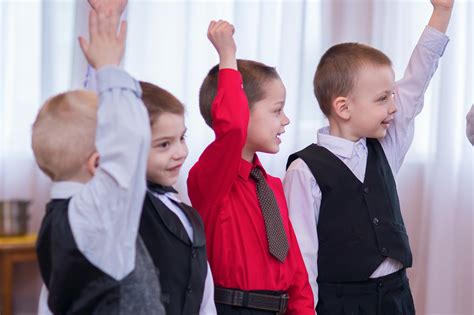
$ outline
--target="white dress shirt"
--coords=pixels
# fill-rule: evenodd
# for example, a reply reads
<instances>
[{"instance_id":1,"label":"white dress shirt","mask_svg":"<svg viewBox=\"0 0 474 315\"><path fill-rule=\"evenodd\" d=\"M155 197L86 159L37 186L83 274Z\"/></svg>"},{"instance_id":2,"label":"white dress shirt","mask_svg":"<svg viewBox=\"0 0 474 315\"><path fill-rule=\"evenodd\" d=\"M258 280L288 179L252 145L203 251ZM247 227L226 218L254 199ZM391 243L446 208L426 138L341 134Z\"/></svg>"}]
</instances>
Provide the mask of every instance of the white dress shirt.
<instances>
[{"instance_id":1,"label":"white dress shirt","mask_svg":"<svg viewBox=\"0 0 474 315\"><path fill-rule=\"evenodd\" d=\"M139 84L124 71L114 66L107 66L98 71L96 75L98 91L100 99L97 118L96 147L100 157L99 165L92 179L85 184L74 182L54 182L51 189L51 199L64 199L71 198L68 210L68 217L74 239L78 248L91 264L118 281L126 277L135 268L135 247L146 188L146 169L151 136L149 124L148 114L141 100L141 90ZM50 314L47 304L47 291L44 285L40 297L39 314Z\"/></svg>"},{"instance_id":2,"label":"white dress shirt","mask_svg":"<svg viewBox=\"0 0 474 315\"><path fill-rule=\"evenodd\" d=\"M152 194L163 202L169 210L173 212L179 219L186 231L189 238L192 243L193 237L193 230L192 225L188 218L182 209L176 205L182 202L175 194L171 193L159 194L151 191ZM207 261L207 275L205 281L204 291L199 313L201 315L212 315L217 313L214 300L214 287L212 275L210 267Z\"/></svg>"},{"instance_id":3,"label":"white dress shirt","mask_svg":"<svg viewBox=\"0 0 474 315\"><path fill-rule=\"evenodd\" d=\"M414 118L422 111L424 93L437 67L439 58L443 55L448 39L446 35L432 28L427 25L413 52L403 78L397 82L395 92L395 100L398 110L392 123L387 131L387 135L380 141L394 176L396 175L412 142L414 134ZM283 184L288 205L291 222L295 231L309 277L316 306L318 299L318 291L317 280L318 274L317 261L319 245L317 231L317 226L321 201L321 191L315 179L307 165L300 159L296 159L289 167L284 179ZM365 138L355 142L329 135L329 128L325 127L319 130L317 137L317 144L326 148L343 161L359 180L363 182L365 175L368 151ZM388 257L373 273L370 277L375 278L390 274L403 267L401 263Z\"/></svg>"}]
</instances>

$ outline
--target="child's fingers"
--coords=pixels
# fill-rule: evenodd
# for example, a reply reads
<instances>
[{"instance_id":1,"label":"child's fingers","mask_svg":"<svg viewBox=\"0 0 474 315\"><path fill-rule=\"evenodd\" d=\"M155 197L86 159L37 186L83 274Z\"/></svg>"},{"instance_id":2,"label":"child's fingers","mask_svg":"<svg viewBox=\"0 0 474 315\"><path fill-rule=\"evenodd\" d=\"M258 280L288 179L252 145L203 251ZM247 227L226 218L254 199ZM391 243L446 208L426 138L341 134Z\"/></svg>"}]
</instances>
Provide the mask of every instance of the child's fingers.
<instances>
[{"instance_id":1,"label":"child's fingers","mask_svg":"<svg viewBox=\"0 0 474 315\"><path fill-rule=\"evenodd\" d=\"M212 33L213 29L214 29L217 22L213 20L211 20L208 27L208 36Z\"/></svg>"},{"instance_id":2,"label":"child's fingers","mask_svg":"<svg viewBox=\"0 0 474 315\"><path fill-rule=\"evenodd\" d=\"M103 38L107 36L110 22L110 17L109 17L102 11L95 11L96 20L97 26L96 28L97 32L96 32L99 37Z\"/></svg>"},{"instance_id":3,"label":"child's fingers","mask_svg":"<svg viewBox=\"0 0 474 315\"><path fill-rule=\"evenodd\" d=\"M120 16L118 15L109 15L105 17L104 18L104 32L107 36L109 38L116 38L120 20Z\"/></svg>"},{"instance_id":4,"label":"child's fingers","mask_svg":"<svg viewBox=\"0 0 474 315\"><path fill-rule=\"evenodd\" d=\"M229 22L225 21L221 21L216 27L216 32L222 33L231 32L231 28L234 27Z\"/></svg>"},{"instance_id":5,"label":"child's fingers","mask_svg":"<svg viewBox=\"0 0 474 315\"><path fill-rule=\"evenodd\" d=\"M81 36L79 36L78 41L79 39L79 44L81 49L85 56L86 55L87 57L87 53L89 48L89 44L86 39Z\"/></svg>"},{"instance_id":6,"label":"child's fingers","mask_svg":"<svg viewBox=\"0 0 474 315\"><path fill-rule=\"evenodd\" d=\"M99 1L97 0L88 0L89 5L95 10L99 9L98 8Z\"/></svg>"},{"instance_id":7,"label":"child's fingers","mask_svg":"<svg viewBox=\"0 0 474 315\"><path fill-rule=\"evenodd\" d=\"M128 25L126 21L122 21L120 25L119 35L118 36L118 40L121 42L119 43L124 43L126 38L127 30L127 25Z\"/></svg>"},{"instance_id":8,"label":"child's fingers","mask_svg":"<svg viewBox=\"0 0 474 315\"><path fill-rule=\"evenodd\" d=\"M89 16L89 28L90 40L91 42L95 41L96 37L96 36L98 33L98 20L97 13L93 10L91 10Z\"/></svg>"}]
</instances>

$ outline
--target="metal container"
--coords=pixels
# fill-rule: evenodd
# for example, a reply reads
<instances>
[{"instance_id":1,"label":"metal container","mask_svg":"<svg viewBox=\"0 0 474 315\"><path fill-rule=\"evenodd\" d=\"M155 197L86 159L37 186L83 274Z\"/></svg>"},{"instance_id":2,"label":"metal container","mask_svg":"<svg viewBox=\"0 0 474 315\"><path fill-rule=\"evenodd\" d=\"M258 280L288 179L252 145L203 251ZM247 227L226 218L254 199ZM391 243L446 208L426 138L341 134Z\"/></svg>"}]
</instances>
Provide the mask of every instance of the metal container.
<instances>
[{"instance_id":1,"label":"metal container","mask_svg":"<svg viewBox=\"0 0 474 315\"><path fill-rule=\"evenodd\" d=\"M18 236L27 234L27 230L29 215L27 211L30 202L26 200L0 200L0 236Z\"/></svg>"}]
</instances>

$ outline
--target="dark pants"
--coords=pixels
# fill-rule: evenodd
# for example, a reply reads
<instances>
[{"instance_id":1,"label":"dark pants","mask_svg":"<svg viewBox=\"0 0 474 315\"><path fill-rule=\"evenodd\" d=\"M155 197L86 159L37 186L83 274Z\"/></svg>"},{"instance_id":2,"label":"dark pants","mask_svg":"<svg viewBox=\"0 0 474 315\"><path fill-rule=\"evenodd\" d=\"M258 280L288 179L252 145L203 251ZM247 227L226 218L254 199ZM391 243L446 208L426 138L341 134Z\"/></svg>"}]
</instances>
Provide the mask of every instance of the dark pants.
<instances>
[{"instance_id":1,"label":"dark pants","mask_svg":"<svg viewBox=\"0 0 474 315\"><path fill-rule=\"evenodd\" d=\"M319 299L316 310L318 315L415 315L415 310L413 300L409 286L409 282L404 268L396 273L382 277L361 282L341 283L319 283Z\"/></svg>"}]
</instances>

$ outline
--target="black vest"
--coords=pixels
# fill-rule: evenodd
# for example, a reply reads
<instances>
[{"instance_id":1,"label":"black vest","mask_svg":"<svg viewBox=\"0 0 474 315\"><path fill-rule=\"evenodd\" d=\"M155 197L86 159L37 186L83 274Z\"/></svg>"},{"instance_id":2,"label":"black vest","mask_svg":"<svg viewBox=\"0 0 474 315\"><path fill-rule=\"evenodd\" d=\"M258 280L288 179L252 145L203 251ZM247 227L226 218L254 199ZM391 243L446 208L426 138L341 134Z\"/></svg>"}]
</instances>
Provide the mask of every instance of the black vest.
<instances>
[{"instance_id":1,"label":"black vest","mask_svg":"<svg viewBox=\"0 0 474 315\"><path fill-rule=\"evenodd\" d=\"M193 230L193 241L191 242L185 229L178 217L162 202L148 191L144 203L139 232L155 264L160 271L160 280L162 291L162 301L168 315L198 315L203 296L205 281L207 274L207 261L204 228L202 221L196 210L183 203L179 205L191 223Z\"/></svg>"},{"instance_id":2,"label":"black vest","mask_svg":"<svg viewBox=\"0 0 474 315\"><path fill-rule=\"evenodd\" d=\"M298 152L291 155L288 160L287 167L299 157L306 163L316 180L322 192L320 211L317 229L319 241L318 263L318 282L346 282L367 280L387 256L399 261L406 267L412 267L412 256L407 235L401 214L396 186L390 167L379 141L375 139L367 139L368 157L364 183L360 182L347 166L337 157L326 148L313 144Z\"/></svg>"},{"instance_id":3,"label":"black vest","mask_svg":"<svg viewBox=\"0 0 474 315\"><path fill-rule=\"evenodd\" d=\"M164 314L164 309L159 301L160 297L159 281L151 259L141 239L137 238L135 269L122 280L117 281L90 263L77 247L71 229L68 217L68 209L69 199L55 199L48 203L45 216L41 225L36 246L39 266L43 280L49 292L48 297L48 306L52 313L57 314L155 314Z\"/></svg>"}]
</instances>

